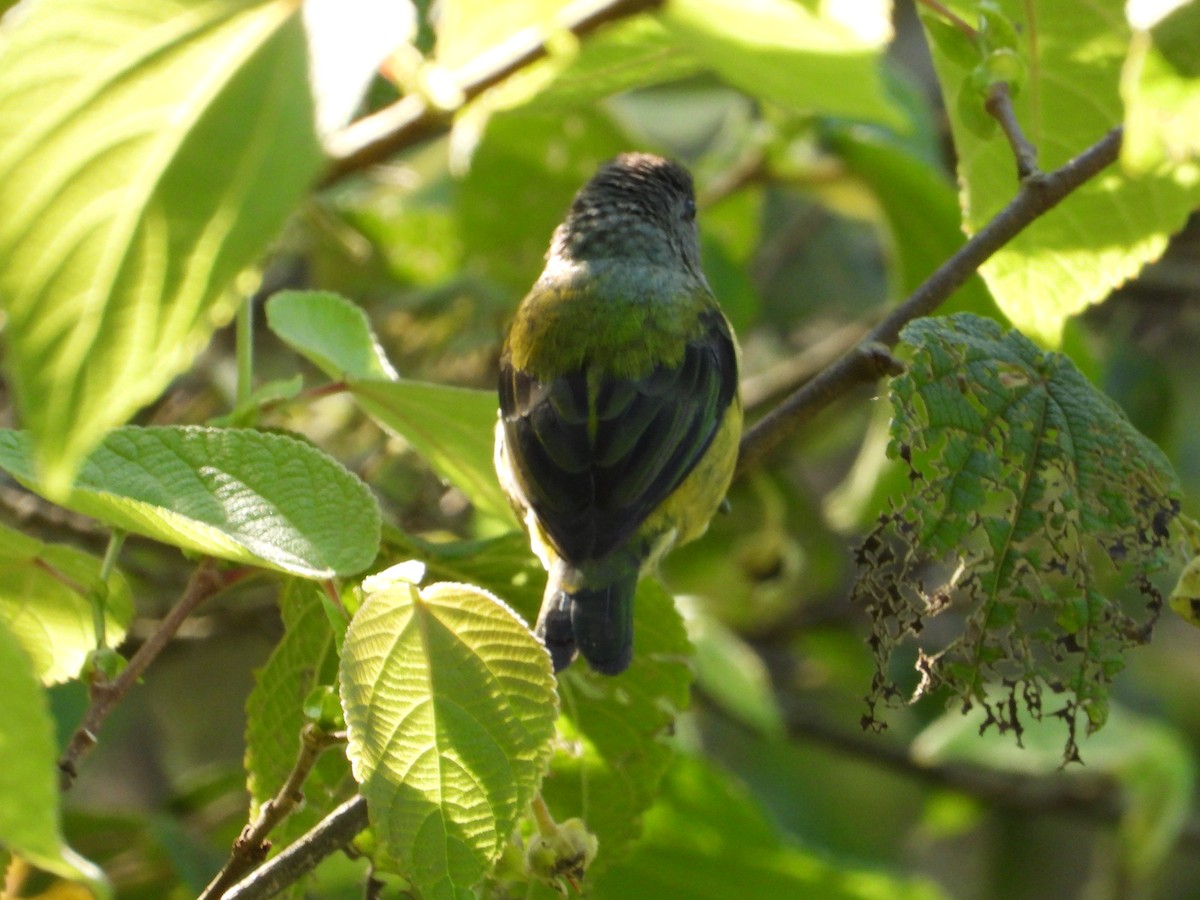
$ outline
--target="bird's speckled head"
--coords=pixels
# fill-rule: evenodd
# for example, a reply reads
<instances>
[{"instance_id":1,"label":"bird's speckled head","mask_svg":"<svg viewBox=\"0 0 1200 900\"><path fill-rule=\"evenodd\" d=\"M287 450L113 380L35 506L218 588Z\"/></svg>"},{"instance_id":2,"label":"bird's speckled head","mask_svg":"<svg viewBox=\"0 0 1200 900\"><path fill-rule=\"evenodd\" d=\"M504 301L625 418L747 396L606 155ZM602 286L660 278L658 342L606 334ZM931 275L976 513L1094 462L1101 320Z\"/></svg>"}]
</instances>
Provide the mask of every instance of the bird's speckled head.
<instances>
[{"instance_id":1,"label":"bird's speckled head","mask_svg":"<svg viewBox=\"0 0 1200 900\"><path fill-rule=\"evenodd\" d=\"M701 279L693 181L688 171L675 162L647 153L626 153L603 165L596 174L576 195L566 219L556 230L547 257L550 261L593 262L604 260L623 260L631 263L683 268Z\"/></svg>"}]
</instances>

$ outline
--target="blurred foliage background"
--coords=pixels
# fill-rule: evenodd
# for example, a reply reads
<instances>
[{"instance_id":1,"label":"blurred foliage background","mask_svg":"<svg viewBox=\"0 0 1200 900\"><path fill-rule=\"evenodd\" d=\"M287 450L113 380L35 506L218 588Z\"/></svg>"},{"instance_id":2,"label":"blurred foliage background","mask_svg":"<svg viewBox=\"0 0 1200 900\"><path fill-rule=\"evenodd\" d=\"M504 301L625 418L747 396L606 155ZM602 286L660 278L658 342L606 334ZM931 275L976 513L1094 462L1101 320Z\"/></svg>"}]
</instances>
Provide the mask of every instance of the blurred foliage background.
<instances>
[{"instance_id":1,"label":"blurred foliage background","mask_svg":"<svg viewBox=\"0 0 1200 900\"><path fill-rule=\"evenodd\" d=\"M684 606L697 650L694 701L675 729L683 755L648 821L646 844L598 887L603 896L746 896L662 836L715 821L706 854L770 858L781 847L801 847L860 885L842 888L851 896L897 896L900 886L961 899L1200 896L1200 827L1193 787L1200 750L1200 633L1169 613L1115 684L1113 722L1082 750L1087 788L1058 790L1056 739L1027 735L1025 750L928 699L893 713L888 733L871 736L858 727L873 667L864 614L848 602L855 541L906 475L884 458L887 410L877 388L863 388L843 399L733 486L730 515L718 517L706 537L669 558L662 579ZM584 42L578 78L565 75L537 94L517 83L463 114L453 130L310 195L270 253L253 306L283 288L320 287L359 302L403 377L491 389L506 318L538 273L551 230L598 163L628 148L652 150L682 159L697 176L705 269L743 346L743 388L751 420L846 349L961 241L950 126L913 3L898 0L876 95L869 84L845 105L887 107L894 129L860 125L851 108L811 116L771 101L771 58L741 71L764 90L747 92L737 75L654 54L663 38L655 24ZM195 895L223 860L247 816L243 768L246 695L281 632L275 585L258 581L227 593L193 617L115 714L64 807L71 846L106 867L123 899ZM1067 324L1062 346L1173 460L1188 497L1200 496L1200 355L1200 220L1192 219L1157 263ZM403 532L431 540L482 537L465 498L440 482L404 441L384 435L343 395L279 406L264 424L305 434L368 481ZM232 327L219 331L192 368L134 420L140 424L206 422L231 408L236 377ZM129 640L143 641L183 587L190 567L176 550L130 537L121 559L138 605ZM5 521L41 538L69 539L102 554L105 533L7 483L2 494ZM264 327L256 327L256 375L262 381L321 377ZM340 856L326 863L311 897L361 897L362 863ZM86 687L71 682L52 689L53 711L64 741L86 707ZM612 86L586 75L606 55L655 72L648 88L624 70ZM405 59L372 85L367 108L382 108L404 93ZM947 306L1000 317L976 278ZM434 48L434 11L421 4L420 51ZM468 59L479 50L465 37L442 58Z\"/></svg>"}]
</instances>

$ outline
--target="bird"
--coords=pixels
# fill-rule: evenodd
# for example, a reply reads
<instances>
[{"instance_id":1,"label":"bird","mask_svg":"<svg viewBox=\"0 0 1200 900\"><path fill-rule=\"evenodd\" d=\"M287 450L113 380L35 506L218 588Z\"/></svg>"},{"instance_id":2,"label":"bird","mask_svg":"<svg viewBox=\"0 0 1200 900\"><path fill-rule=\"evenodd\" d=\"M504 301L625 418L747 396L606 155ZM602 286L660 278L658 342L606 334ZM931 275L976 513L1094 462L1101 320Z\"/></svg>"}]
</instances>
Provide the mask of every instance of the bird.
<instances>
[{"instance_id":1,"label":"bird","mask_svg":"<svg viewBox=\"0 0 1200 900\"><path fill-rule=\"evenodd\" d=\"M693 179L681 164L649 153L625 153L602 165L576 195L563 222L554 230L542 273L517 308L501 349L494 461L499 479L549 577L534 630L548 651L556 674L581 654L593 670L606 675L620 675L632 662L634 596L638 582L671 548L702 535L724 499L734 473L742 424L738 341L701 269Z\"/></svg>"}]
</instances>

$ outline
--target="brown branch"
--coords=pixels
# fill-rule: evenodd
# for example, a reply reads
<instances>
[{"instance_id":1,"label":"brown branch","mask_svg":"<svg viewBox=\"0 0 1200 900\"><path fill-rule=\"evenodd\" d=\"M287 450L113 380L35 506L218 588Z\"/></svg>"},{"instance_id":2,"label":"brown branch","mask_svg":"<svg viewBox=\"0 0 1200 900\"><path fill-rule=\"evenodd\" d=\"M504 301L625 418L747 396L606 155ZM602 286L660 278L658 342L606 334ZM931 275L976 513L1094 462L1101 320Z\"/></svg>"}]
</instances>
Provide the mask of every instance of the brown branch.
<instances>
[{"instance_id":1,"label":"brown branch","mask_svg":"<svg viewBox=\"0 0 1200 900\"><path fill-rule=\"evenodd\" d=\"M342 741L344 737L326 731L308 722L301 731L300 748L297 758L284 783L274 797L263 804L256 820L246 826L233 844L231 855L223 867L201 894L197 900L218 900L241 879L263 861L272 847L267 838L271 831L303 802L302 786L324 750Z\"/></svg>"},{"instance_id":2,"label":"brown branch","mask_svg":"<svg viewBox=\"0 0 1200 900\"><path fill-rule=\"evenodd\" d=\"M314 869L322 861L348 844L368 825L367 807L364 797L357 796L343 803L298 840L225 893L224 900L261 900L275 895L298 881Z\"/></svg>"},{"instance_id":3,"label":"brown branch","mask_svg":"<svg viewBox=\"0 0 1200 900\"><path fill-rule=\"evenodd\" d=\"M964 763L928 764L914 759L906 748L874 738L861 737L836 729L817 719L793 714L787 724L789 737L815 742L835 751L840 758L854 758L886 769L934 788L954 791L978 798L994 808L1027 813L1063 813L1104 824L1117 824L1126 811L1126 802L1117 782L1108 776L1076 771L1040 775L991 769ZM1178 847L1200 848L1200 820L1192 818L1179 832Z\"/></svg>"},{"instance_id":4,"label":"brown branch","mask_svg":"<svg viewBox=\"0 0 1200 900\"><path fill-rule=\"evenodd\" d=\"M384 161L399 151L447 130L455 112L467 103L522 69L548 56L550 41L536 29L529 28L519 32L483 56L477 71L455 73L461 78L456 105L451 109L436 108L420 95L408 95L390 106L354 122L333 137L329 149L332 160L321 184L327 185L347 175ZM601 3L582 1L567 9L561 28L579 39L614 21L658 8L665 0L610 0Z\"/></svg>"},{"instance_id":5,"label":"brown branch","mask_svg":"<svg viewBox=\"0 0 1200 900\"><path fill-rule=\"evenodd\" d=\"M989 86L985 102L985 109L999 124L1011 148L1016 160L1018 179L1023 181L1040 173L1038 165L1036 148L1026 137L1014 113L1009 84L1005 82L995 82Z\"/></svg>"},{"instance_id":6,"label":"brown branch","mask_svg":"<svg viewBox=\"0 0 1200 900\"><path fill-rule=\"evenodd\" d=\"M895 346L900 331L909 321L931 313L976 272L979 266L1026 227L1118 158L1123 131L1119 125L1082 153L1052 172L1036 174L1022 181L1015 198L864 337L864 341L779 404L743 435L738 466L739 474L763 459L781 440L856 385L877 380L886 370L877 348Z\"/></svg>"},{"instance_id":7,"label":"brown branch","mask_svg":"<svg viewBox=\"0 0 1200 900\"><path fill-rule=\"evenodd\" d=\"M77 764L96 744L99 731L106 718L153 661L168 644L183 622L201 603L253 572L250 568L220 571L211 558L206 558L194 572L179 600L148 640L139 647L117 678L111 682L93 684L91 692L91 702L81 723L72 736L58 764L61 790L68 790L77 776Z\"/></svg>"},{"instance_id":8,"label":"brown branch","mask_svg":"<svg viewBox=\"0 0 1200 900\"><path fill-rule=\"evenodd\" d=\"M861 737L837 729L817 719L801 716L791 716L787 724L789 736L818 743L835 751L840 758L851 757L889 770L932 787L964 793L982 800L994 807L1017 811L1040 812L1069 812L1104 821L1117 821L1125 808L1111 778L1084 772L1059 773L1040 775L998 770L962 763L928 764L914 759L907 748L873 737Z\"/></svg>"}]
</instances>

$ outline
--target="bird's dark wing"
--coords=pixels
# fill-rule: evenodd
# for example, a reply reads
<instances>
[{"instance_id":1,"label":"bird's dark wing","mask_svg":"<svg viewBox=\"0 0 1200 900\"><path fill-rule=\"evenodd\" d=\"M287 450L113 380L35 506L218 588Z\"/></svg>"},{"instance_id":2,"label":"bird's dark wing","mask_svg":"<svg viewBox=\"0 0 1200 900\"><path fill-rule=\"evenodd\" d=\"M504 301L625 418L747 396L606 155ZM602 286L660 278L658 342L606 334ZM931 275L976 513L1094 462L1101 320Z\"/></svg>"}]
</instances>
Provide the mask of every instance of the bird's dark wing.
<instances>
[{"instance_id":1,"label":"bird's dark wing","mask_svg":"<svg viewBox=\"0 0 1200 900\"><path fill-rule=\"evenodd\" d=\"M737 390L737 363L733 340L724 318L715 311L704 316L705 332L688 344L679 366L658 368L640 379L601 379L590 393L586 368L544 382L504 364L500 371L500 401L506 446L519 483L549 538L565 560L574 564L602 558L625 543L647 517L683 481L709 447Z\"/></svg>"}]
</instances>

